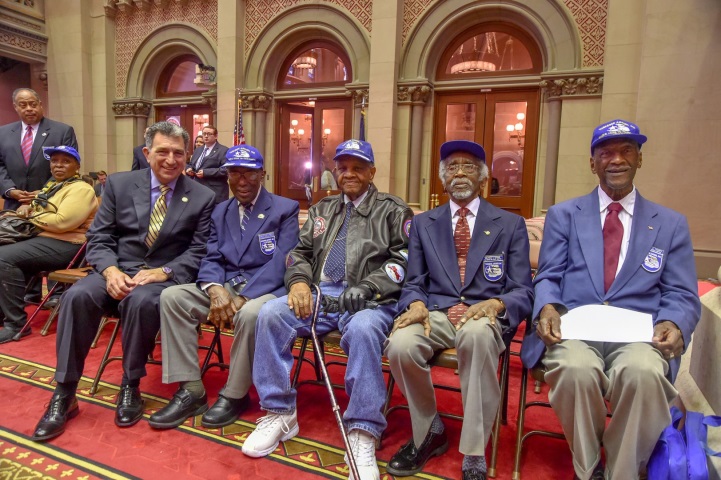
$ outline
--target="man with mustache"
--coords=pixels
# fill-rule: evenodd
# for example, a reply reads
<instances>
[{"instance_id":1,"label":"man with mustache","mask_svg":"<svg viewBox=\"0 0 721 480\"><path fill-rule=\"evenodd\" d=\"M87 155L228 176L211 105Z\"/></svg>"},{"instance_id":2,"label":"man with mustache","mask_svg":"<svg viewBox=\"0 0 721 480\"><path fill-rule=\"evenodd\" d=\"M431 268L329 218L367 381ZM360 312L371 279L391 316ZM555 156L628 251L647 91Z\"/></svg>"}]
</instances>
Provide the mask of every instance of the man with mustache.
<instances>
[{"instance_id":1,"label":"man with mustache","mask_svg":"<svg viewBox=\"0 0 721 480\"><path fill-rule=\"evenodd\" d=\"M687 221L682 215L643 198L632 181L642 164L641 146L648 140L634 123L618 119L600 125L594 130L591 143L590 171L599 178L599 187L589 194L551 207L546 218L538 271L534 280L536 297L532 316L534 327L524 340L521 352L523 363L529 368L541 364L545 369L545 380L550 386L549 400L559 419L572 452L576 479L639 479L663 429L671 423L669 404L678 394L672 383L678 371L682 354L700 317L700 306L692 245ZM654 327L652 340L634 343L563 340L561 315L576 307L602 304L652 314ZM606 427L607 401L613 414ZM606 467L601 460L601 443L605 450Z\"/></svg>"},{"instance_id":2,"label":"man with mustache","mask_svg":"<svg viewBox=\"0 0 721 480\"><path fill-rule=\"evenodd\" d=\"M488 179L488 171L482 146L470 141L454 140L441 145L440 178L451 202L417 216L411 226L408 256L408 273L398 306L403 313L395 319L394 327L385 347L393 376L407 400L411 414L413 436L390 460L386 471L397 476L417 475L431 457L444 453L449 448L444 426L437 412L435 395L428 363L437 351L455 347L457 351L464 416L459 449L464 456L461 475L464 480L486 480L487 471L484 453L499 405L500 389L496 375L499 357L505 349L503 331L516 329L520 321L530 313L533 299L527 230L523 218L495 207L480 197Z\"/></svg>"}]
</instances>

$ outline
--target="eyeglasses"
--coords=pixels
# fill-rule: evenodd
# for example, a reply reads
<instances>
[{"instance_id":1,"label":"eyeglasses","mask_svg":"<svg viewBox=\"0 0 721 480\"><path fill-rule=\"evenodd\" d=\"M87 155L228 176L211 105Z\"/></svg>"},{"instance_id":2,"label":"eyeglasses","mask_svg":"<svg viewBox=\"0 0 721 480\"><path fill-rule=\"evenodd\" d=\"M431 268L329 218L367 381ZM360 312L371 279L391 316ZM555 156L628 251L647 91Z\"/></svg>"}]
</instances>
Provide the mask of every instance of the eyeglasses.
<instances>
[{"instance_id":1,"label":"eyeglasses","mask_svg":"<svg viewBox=\"0 0 721 480\"><path fill-rule=\"evenodd\" d=\"M239 179L239 177L243 177L247 182L253 182L257 180L262 175L262 171L247 171L243 172L235 171L228 170L228 176L234 178Z\"/></svg>"},{"instance_id":2,"label":"eyeglasses","mask_svg":"<svg viewBox=\"0 0 721 480\"><path fill-rule=\"evenodd\" d=\"M460 170L467 174L471 174L476 172L478 170L478 166L474 164L454 164L448 165L445 169L446 173L455 174Z\"/></svg>"},{"instance_id":3,"label":"eyeglasses","mask_svg":"<svg viewBox=\"0 0 721 480\"><path fill-rule=\"evenodd\" d=\"M213 132L203 132L202 135L205 136L215 136L215 133Z\"/></svg>"}]
</instances>

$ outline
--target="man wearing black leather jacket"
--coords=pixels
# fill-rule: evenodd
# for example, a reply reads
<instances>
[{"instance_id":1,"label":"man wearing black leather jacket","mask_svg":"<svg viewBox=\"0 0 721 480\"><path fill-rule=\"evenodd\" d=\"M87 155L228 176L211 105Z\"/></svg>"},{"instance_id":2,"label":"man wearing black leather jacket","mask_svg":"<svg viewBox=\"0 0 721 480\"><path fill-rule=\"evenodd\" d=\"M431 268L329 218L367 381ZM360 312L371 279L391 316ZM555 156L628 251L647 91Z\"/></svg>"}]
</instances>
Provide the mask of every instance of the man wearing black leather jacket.
<instances>
[{"instance_id":1,"label":"man wearing black leather jacket","mask_svg":"<svg viewBox=\"0 0 721 480\"><path fill-rule=\"evenodd\" d=\"M279 443L297 435L296 390L291 388L288 374L293 364L292 347L296 337L309 335L313 300L310 284L319 284L323 294L338 298L340 313L320 312L316 328L319 335L338 329L342 332L341 346L348 356L345 384L350 401L343 417L349 432L351 446L361 479L380 479L375 457L375 443L387 425L382 413L385 385L381 366L382 348L392 324L407 266L407 247L412 211L401 199L378 191L372 183L375 170L373 153L370 144L359 140L349 140L339 145L334 158L336 179L343 195L329 196L310 208L309 217L300 234L300 242L287 257L285 280L289 295L269 302L261 309L257 323L253 379L260 398L261 407L268 412L244 443L243 452L251 457L261 457L272 453ZM365 308L367 299L377 302L378 308Z\"/></svg>"}]
</instances>

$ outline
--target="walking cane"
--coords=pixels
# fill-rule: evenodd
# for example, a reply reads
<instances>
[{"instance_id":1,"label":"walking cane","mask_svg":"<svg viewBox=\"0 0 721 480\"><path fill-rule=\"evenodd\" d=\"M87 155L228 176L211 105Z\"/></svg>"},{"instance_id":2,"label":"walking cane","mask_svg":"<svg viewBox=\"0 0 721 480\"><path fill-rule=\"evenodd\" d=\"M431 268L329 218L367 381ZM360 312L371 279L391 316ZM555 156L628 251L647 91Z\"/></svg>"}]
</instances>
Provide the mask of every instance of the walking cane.
<instances>
[{"instance_id":1,"label":"walking cane","mask_svg":"<svg viewBox=\"0 0 721 480\"><path fill-rule=\"evenodd\" d=\"M323 352L316 331L316 327L317 319L322 303L328 304L328 299L321 294L320 286L313 284L316 295L315 305L311 321L311 334L314 347L321 369L323 376L330 398L334 415L341 431L344 442L349 465L354 479L360 480L357 467L350 444L347 432L340 412L340 408L336 400L333 389L332 383L329 377L325 363ZM325 311L331 311L332 307Z\"/></svg>"}]
</instances>

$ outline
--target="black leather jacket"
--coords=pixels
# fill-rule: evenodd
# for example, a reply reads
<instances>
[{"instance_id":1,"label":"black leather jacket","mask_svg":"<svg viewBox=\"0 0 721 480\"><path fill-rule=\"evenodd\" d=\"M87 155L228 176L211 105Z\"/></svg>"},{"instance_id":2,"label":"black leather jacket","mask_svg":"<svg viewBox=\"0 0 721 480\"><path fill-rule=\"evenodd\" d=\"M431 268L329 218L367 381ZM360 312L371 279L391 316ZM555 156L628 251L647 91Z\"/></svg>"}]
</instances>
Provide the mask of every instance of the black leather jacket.
<instances>
[{"instance_id":1,"label":"black leather jacket","mask_svg":"<svg viewBox=\"0 0 721 480\"><path fill-rule=\"evenodd\" d=\"M412 211L399 197L379 192L371 183L366 200L352 214L348 230L346 248L346 279L350 287L360 284L370 287L376 301L383 304L398 300L407 269L407 251ZM298 245L289 254L286 261L285 285L289 289L294 283L301 282L309 284L319 282L325 260L345 216L345 209L342 195L333 195L325 198L309 209L308 218L301 231Z\"/></svg>"}]
</instances>

